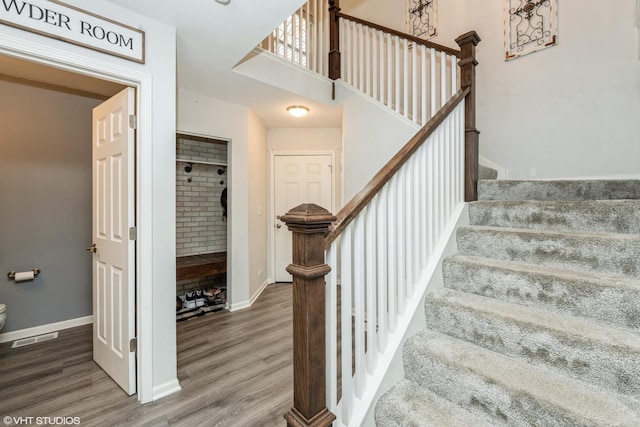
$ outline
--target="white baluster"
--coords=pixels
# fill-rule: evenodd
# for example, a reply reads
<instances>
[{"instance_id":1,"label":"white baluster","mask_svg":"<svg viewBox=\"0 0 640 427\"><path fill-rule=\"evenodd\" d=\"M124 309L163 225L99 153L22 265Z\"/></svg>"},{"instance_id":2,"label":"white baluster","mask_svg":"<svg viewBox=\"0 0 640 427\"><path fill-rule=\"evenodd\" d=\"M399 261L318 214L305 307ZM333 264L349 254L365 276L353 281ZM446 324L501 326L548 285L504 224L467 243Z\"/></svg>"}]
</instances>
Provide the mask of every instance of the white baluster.
<instances>
[{"instance_id":1,"label":"white baluster","mask_svg":"<svg viewBox=\"0 0 640 427\"><path fill-rule=\"evenodd\" d=\"M398 203L397 178L397 174L391 178L388 184L388 194L387 198L389 202L387 206L388 227L387 227L388 263L387 279L388 283L388 319L389 331L393 333L396 329L397 303L397 289L398 269L397 265L398 241L398 233L396 209Z\"/></svg>"},{"instance_id":2,"label":"white baluster","mask_svg":"<svg viewBox=\"0 0 640 427\"><path fill-rule=\"evenodd\" d=\"M401 99L400 94L401 86L400 81L401 83L400 74L400 41L399 37L395 36L394 38L395 52L395 89L396 87L395 96L395 111L399 114L401 114Z\"/></svg>"},{"instance_id":3,"label":"white baluster","mask_svg":"<svg viewBox=\"0 0 640 427\"><path fill-rule=\"evenodd\" d=\"M412 41L411 43L411 47L412 77L412 84L410 90L410 95L412 99L412 103L411 118L415 123L419 123L418 108L418 55L418 50L416 42Z\"/></svg>"},{"instance_id":4,"label":"white baluster","mask_svg":"<svg viewBox=\"0 0 640 427\"><path fill-rule=\"evenodd\" d=\"M352 360L353 360L352 351L353 346L352 325L352 294L353 290L352 253L353 242L352 231L352 224L344 230L341 242L341 324L341 405L342 412L341 416L344 423L348 425L352 415L353 389Z\"/></svg>"},{"instance_id":5,"label":"white baluster","mask_svg":"<svg viewBox=\"0 0 640 427\"><path fill-rule=\"evenodd\" d=\"M441 100L440 107L444 106L447 100L447 76L446 67L447 63L446 58L446 53L443 51L440 52L441 62L441 69L440 73L441 87Z\"/></svg>"},{"instance_id":6,"label":"white baluster","mask_svg":"<svg viewBox=\"0 0 640 427\"><path fill-rule=\"evenodd\" d=\"M326 251L327 263L332 269L326 277L326 368L327 386L326 388L328 408L335 414L338 402L337 395L338 383L337 385L338 378L337 374L338 370L337 330L338 306L337 289L338 265L337 258L338 246L335 241Z\"/></svg>"},{"instance_id":7,"label":"white baluster","mask_svg":"<svg viewBox=\"0 0 640 427\"><path fill-rule=\"evenodd\" d=\"M366 246L366 279L363 284L365 288L366 298L366 338L367 344L366 348L367 372L373 374L377 366L377 333L376 329L377 321L377 311L376 306L377 288L379 285L376 275L376 248L377 242L375 229L376 221L375 197L369 204L365 212L366 228L365 241L363 242Z\"/></svg>"},{"instance_id":8,"label":"white baluster","mask_svg":"<svg viewBox=\"0 0 640 427\"><path fill-rule=\"evenodd\" d=\"M420 124L424 126L430 116L428 110L428 103L427 92L428 88L427 81L428 72L427 65L427 53L426 46L422 45L420 46L421 62L421 111L422 113L421 117L422 119Z\"/></svg>"},{"instance_id":9,"label":"white baluster","mask_svg":"<svg viewBox=\"0 0 640 427\"><path fill-rule=\"evenodd\" d=\"M387 61L386 59L387 67L387 86L386 95L387 99L386 104L389 108L394 109L393 94L394 94L393 77L393 73L394 69L393 64L394 64L393 57L393 47L392 38L390 34L386 34L387 42Z\"/></svg>"},{"instance_id":10,"label":"white baluster","mask_svg":"<svg viewBox=\"0 0 640 427\"><path fill-rule=\"evenodd\" d=\"M372 66L371 55L371 47L372 31L370 27L364 27L365 47L365 54L364 56L365 60L364 64L365 70L365 87L364 92L370 96L372 96L372 91L371 70Z\"/></svg>"},{"instance_id":11,"label":"white baluster","mask_svg":"<svg viewBox=\"0 0 640 427\"><path fill-rule=\"evenodd\" d=\"M397 202L396 206L397 212L396 216L397 220L396 226L397 226L396 244L397 254L397 279L396 283L397 289L397 308L399 316L404 314L405 306L405 286L406 282L405 269L405 223L404 208L405 210L404 167L397 172L398 177L397 182L398 186L397 191Z\"/></svg>"},{"instance_id":12,"label":"white baluster","mask_svg":"<svg viewBox=\"0 0 640 427\"><path fill-rule=\"evenodd\" d=\"M379 32L373 29L372 34L372 92L372 96L376 101L380 101L379 94L378 96L379 90L378 91L379 82L378 72L380 61L379 56L379 50L382 43L378 43L378 36ZM382 35L380 32L380 38Z\"/></svg>"},{"instance_id":13,"label":"white baluster","mask_svg":"<svg viewBox=\"0 0 640 427\"><path fill-rule=\"evenodd\" d=\"M364 55L364 26L359 24L357 27L358 47L358 68L359 72L358 81L358 89L366 93L365 87L364 74L364 67L365 69L364 60L365 60Z\"/></svg>"},{"instance_id":14,"label":"white baluster","mask_svg":"<svg viewBox=\"0 0 640 427\"><path fill-rule=\"evenodd\" d=\"M402 83L403 87L403 109L404 107L403 116L409 119L409 59L408 44L406 40L402 42L403 50L403 79Z\"/></svg>"},{"instance_id":15,"label":"white baluster","mask_svg":"<svg viewBox=\"0 0 640 427\"><path fill-rule=\"evenodd\" d=\"M387 217L387 206L389 202L388 196L389 182L382 188L376 204L377 220L376 228L377 244L377 270L378 284L377 289L378 293L377 298L378 302L377 307L378 339L378 350L384 353L387 343L387 315L388 293L387 266L388 261L387 242L387 230L388 226Z\"/></svg>"},{"instance_id":16,"label":"white baluster","mask_svg":"<svg viewBox=\"0 0 640 427\"><path fill-rule=\"evenodd\" d=\"M366 284L365 272L364 221L361 216L357 216L354 220L354 242L353 251L354 255L353 268L354 277L353 282L354 295L353 299L354 319L354 347L355 373L354 377L355 395L358 398L362 398L365 388L365 344L364 337L365 333L364 322L364 301L365 297L364 292Z\"/></svg>"},{"instance_id":17,"label":"white baluster","mask_svg":"<svg viewBox=\"0 0 640 427\"><path fill-rule=\"evenodd\" d=\"M437 103L436 105L437 98L436 87L437 89L436 81L437 83L436 62L436 51L433 47L430 50L430 57L431 71L430 75L431 85L431 107L430 111L432 116L436 113L437 109Z\"/></svg>"}]
</instances>

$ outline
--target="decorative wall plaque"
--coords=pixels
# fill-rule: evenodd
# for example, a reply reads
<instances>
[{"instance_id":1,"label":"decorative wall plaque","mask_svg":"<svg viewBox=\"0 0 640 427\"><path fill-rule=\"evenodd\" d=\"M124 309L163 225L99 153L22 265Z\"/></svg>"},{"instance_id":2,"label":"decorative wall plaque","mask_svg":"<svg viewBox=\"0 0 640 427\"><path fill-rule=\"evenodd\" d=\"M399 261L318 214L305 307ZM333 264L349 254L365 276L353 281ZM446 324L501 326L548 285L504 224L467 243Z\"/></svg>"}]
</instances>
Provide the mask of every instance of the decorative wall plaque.
<instances>
[{"instance_id":1,"label":"decorative wall plaque","mask_svg":"<svg viewBox=\"0 0 640 427\"><path fill-rule=\"evenodd\" d=\"M406 10L408 33L416 37L424 39L428 39L437 35L437 0L406 0Z\"/></svg>"},{"instance_id":2,"label":"decorative wall plaque","mask_svg":"<svg viewBox=\"0 0 640 427\"><path fill-rule=\"evenodd\" d=\"M557 43L557 0L505 0L505 42L506 60L508 60L552 46Z\"/></svg>"}]
</instances>

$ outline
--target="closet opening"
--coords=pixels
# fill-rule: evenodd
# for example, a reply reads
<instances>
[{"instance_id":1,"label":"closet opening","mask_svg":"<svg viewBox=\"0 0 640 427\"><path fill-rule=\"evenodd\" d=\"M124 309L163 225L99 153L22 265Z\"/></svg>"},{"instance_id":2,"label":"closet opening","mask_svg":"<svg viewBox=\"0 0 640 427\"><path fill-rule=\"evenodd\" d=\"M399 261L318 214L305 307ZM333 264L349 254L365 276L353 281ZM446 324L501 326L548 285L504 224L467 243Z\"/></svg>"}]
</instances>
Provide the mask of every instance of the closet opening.
<instances>
[{"instance_id":1,"label":"closet opening","mask_svg":"<svg viewBox=\"0 0 640 427\"><path fill-rule=\"evenodd\" d=\"M209 313L228 309L227 258L227 246L228 224L227 218L228 154L226 141L207 137L178 133L176 137L176 318L178 322Z\"/></svg>"}]
</instances>

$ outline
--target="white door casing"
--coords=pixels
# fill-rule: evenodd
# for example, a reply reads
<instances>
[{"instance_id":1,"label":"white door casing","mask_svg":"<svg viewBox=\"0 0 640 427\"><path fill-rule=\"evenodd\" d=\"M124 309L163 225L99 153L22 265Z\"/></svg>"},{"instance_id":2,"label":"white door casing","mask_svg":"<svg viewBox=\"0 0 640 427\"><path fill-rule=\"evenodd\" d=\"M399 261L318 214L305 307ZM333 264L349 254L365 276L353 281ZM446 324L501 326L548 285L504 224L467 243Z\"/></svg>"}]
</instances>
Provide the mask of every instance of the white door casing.
<instances>
[{"instance_id":1,"label":"white door casing","mask_svg":"<svg viewBox=\"0 0 640 427\"><path fill-rule=\"evenodd\" d=\"M135 134L128 117L134 113L135 89L127 88L93 110L93 178L92 235L94 240L93 271L93 349L94 359L129 396L136 392L136 354L130 350L130 340L135 337L135 241L130 239L129 230L135 224L134 159Z\"/></svg>"},{"instance_id":2,"label":"white door casing","mask_svg":"<svg viewBox=\"0 0 640 427\"><path fill-rule=\"evenodd\" d=\"M291 209L303 203L313 203L331 211L333 207L333 156L329 154L301 155L275 155L273 165L273 204L276 217L284 215ZM292 280L291 276L286 270L292 259L292 234L282 222L275 217L274 222L274 276L276 282L287 282Z\"/></svg>"}]
</instances>

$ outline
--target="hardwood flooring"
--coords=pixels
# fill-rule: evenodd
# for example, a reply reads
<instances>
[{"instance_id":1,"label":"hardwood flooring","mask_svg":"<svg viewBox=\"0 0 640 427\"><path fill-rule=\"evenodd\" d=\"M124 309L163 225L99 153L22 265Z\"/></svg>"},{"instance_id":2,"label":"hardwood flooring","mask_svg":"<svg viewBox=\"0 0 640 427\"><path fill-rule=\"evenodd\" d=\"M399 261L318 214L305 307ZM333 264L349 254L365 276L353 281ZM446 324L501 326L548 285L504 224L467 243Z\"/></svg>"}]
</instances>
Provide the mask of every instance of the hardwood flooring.
<instances>
[{"instance_id":1,"label":"hardwood flooring","mask_svg":"<svg viewBox=\"0 0 640 427\"><path fill-rule=\"evenodd\" d=\"M79 417L80 426L161 426L266 427L287 425L282 416L292 406L293 398L291 284L270 284L251 308L233 313L225 312L210 313L202 317L177 323L177 352L178 376L182 391L142 406L135 396L128 397L92 360L92 326L88 325L60 331L58 339L11 350L11 343L0 344L0 417Z\"/></svg>"}]
</instances>

